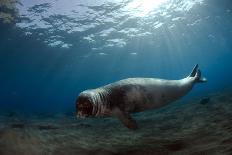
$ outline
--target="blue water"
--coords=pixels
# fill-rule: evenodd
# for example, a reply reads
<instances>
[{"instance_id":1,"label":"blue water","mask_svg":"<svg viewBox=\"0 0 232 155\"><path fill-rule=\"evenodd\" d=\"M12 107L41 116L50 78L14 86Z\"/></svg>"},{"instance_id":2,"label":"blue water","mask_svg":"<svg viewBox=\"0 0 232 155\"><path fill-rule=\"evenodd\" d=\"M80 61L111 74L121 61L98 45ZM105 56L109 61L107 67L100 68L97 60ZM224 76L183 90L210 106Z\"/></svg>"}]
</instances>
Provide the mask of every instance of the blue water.
<instances>
[{"instance_id":1,"label":"blue water","mask_svg":"<svg viewBox=\"0 0 232 155\"><path fill-rule=\"evenodd\" d=\"M0 97L1 111L25 112L29 113L38 112L70 112L75 111L75 101L79 93L84 90L101 86L127 77L152 77L170 79L178 79L187 76L191 71L194 65L198 63L203 74L209 81L205 84L199 84L185 97L190 98L231 88L232 69L232 0L168 0L152 2L146 1L141 4L134 0L124 1L120 0L110 1L105 0L99 1L76 1L48 0L38 1L22 0L20 4L15 4L16 15L6 9L0 9L0 12L12 13L15 19L7 23L0 15Z\"/></svg>"}]
</instances>

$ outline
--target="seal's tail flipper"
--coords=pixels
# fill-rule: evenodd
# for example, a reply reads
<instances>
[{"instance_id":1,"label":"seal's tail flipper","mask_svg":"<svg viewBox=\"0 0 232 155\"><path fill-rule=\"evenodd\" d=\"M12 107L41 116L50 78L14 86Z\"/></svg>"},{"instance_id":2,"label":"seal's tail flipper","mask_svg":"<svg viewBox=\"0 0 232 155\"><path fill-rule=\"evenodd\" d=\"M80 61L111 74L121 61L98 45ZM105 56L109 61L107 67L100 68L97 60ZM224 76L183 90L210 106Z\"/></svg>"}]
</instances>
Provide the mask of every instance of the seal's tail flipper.
<instances>
[{"instance_id":1,"label":"seal's tail flipper","mask_svg":"<svg viewBox=\"0 0 232 155\"><path fill-rule=\"evenodd\" d=\"M198 68L198 64L196 64L189 76L190 77L194 77L196 75Z\"/></svg>"},{"instance_id":2,"label":"seal's tail flipper","mask_svg":"<svg viewBox=\"0 0 232 155\"><path fill-rule=\"evenodd\" d=\"M203 83L203 82L207 82L207 79L205 77L201 77L201 73L200 69L198 69L196 75L195 74L196 80L196 82Z\"/></svg>"},{"instance_id":3,"label":"seal's tail flipper","mask_svg":"<svg viewBox=\"0 0 232 155\"><path fill-rule=\"evenodd\" d=\"M195 78L195 82L199 82L199 83L203 82L207 82L207 79L205 77L201 77L201 72L199 68L198 70L198 64L196 65L195 66L189 76L190 77L194 77Z\"/></svg>"}]
</instances>

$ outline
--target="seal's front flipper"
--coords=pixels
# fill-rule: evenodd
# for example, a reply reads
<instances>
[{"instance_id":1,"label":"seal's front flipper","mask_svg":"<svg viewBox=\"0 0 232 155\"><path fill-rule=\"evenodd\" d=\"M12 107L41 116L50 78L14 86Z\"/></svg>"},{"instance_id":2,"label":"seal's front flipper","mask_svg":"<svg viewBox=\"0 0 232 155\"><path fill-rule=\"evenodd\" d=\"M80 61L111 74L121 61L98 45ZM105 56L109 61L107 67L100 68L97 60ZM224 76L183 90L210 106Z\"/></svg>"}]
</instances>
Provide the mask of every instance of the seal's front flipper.
<instances>
[{"instance_id":1,"label":"seal's front flipper","mask_svg":"<svg viewBox=\"0 0 232 155\"><path fill-rule=\"evenodd\" d=\"M134 130L138 129L138 127L136 121L131 117L129 113L121 111L119 108L114 108L113 112L116 117L118 117L119 120L128 128L132 130Z\"/></svg>"}]
</instances>

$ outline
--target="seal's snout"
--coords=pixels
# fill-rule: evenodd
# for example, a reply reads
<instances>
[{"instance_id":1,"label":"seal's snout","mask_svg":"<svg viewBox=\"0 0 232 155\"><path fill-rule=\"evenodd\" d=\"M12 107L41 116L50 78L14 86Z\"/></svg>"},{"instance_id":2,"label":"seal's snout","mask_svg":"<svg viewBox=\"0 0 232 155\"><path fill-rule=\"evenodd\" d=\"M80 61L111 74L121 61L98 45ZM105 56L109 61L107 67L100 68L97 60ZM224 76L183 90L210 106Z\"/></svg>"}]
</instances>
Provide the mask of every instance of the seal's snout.
<instances>
[{"instance_id":1,"label":"seal's snout","mask_svg":"<svg viewBox=\"0 0 232 155\"><path fill-rule=\"evenodd\" d=\"M76 117L79 118L85 118L89 116L87 115L86 115L80 112L77 112L77 113Z\"/></svg>"},{"instance_id":2,"label":"seal's snout","mask_svg":"<svg viewBox=\"0 0 232 155\"><path fill-rule=\"evenodd\" d=\"M93 106L89 99L85 97L81 96L80 95L76 103L76 113L77 117L82 118L88 117L92 115Z\"/></svg>"}]
</instances>

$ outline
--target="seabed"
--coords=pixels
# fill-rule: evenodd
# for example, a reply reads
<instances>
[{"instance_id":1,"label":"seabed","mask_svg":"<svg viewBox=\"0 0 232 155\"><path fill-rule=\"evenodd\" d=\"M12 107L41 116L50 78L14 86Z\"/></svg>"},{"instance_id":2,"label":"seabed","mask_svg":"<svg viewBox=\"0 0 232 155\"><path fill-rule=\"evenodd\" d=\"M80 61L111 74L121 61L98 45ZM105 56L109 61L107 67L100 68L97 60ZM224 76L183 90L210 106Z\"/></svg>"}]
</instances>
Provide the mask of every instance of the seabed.
<instances>
[{"instance_id":1,"label":"seabed","mask_svg":"<svg viewBox=\"0 0 232 155\"><path fill-rule=\"evenodd\" d=\"M134 116L138 123L139 129L135 131L131 131L126 128L115 118L98 118L76 119L74 115L66 114L38 114L27 116L23 116L19 114L11 112L5 112L0 115L0 155L91 155L95 154L100 155L124 155L128 154L139 155L160 155L171 154L178 155L182 154L186 155L211 154L209 155L219 154L228 155L232 154L232 92L227 91L208 95L204 97L186 101L181 101L160 109L134 114Z\"/></svg>"}]
</instances>

